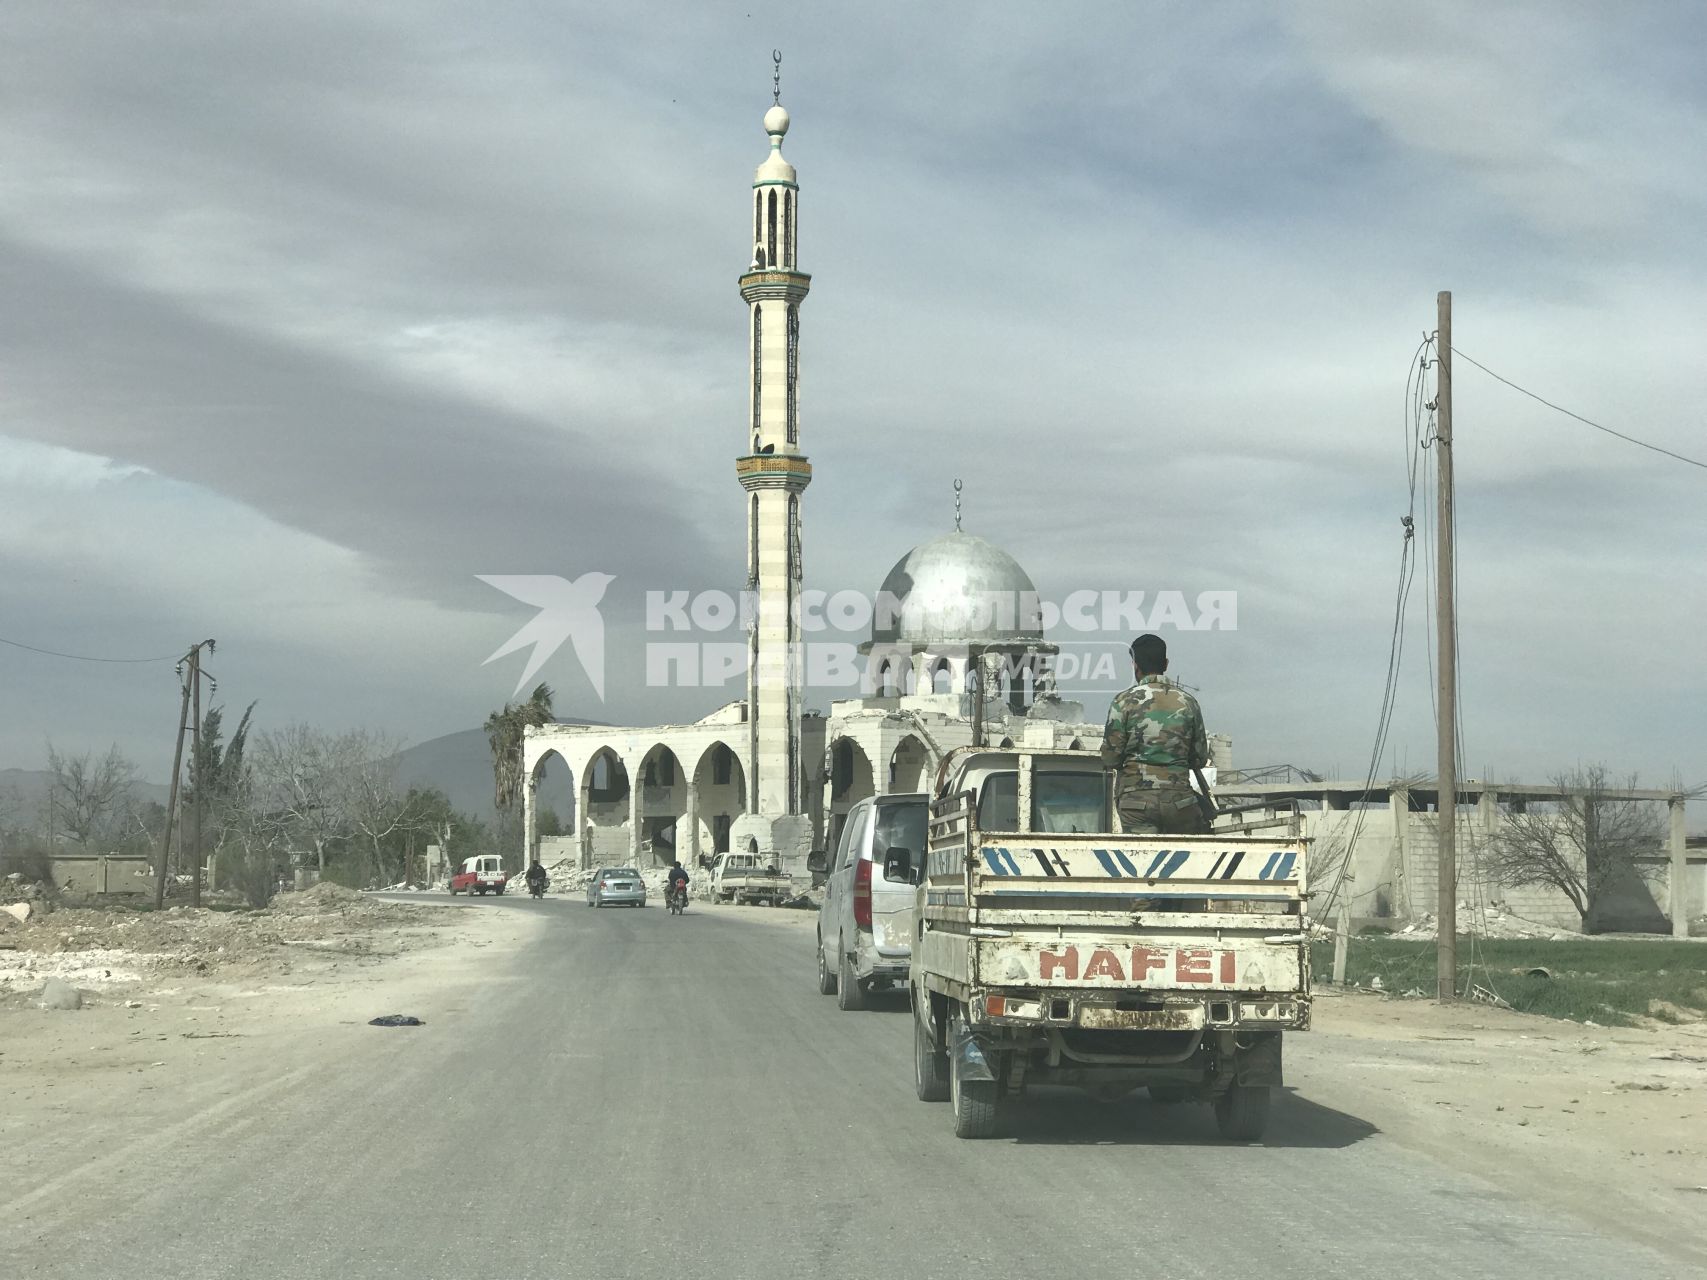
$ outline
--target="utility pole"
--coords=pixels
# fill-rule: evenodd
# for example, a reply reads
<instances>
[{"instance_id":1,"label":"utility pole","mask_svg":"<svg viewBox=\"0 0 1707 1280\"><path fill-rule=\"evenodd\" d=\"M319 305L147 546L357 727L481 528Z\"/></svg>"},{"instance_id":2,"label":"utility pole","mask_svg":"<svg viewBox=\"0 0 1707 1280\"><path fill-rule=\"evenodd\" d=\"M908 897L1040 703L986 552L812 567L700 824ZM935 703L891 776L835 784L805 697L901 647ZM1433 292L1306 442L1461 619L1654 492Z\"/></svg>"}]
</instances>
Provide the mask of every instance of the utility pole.
<instances>
[{"instance_id":1,"label":"utility pole","mask_svg":"<svg viewBox=\"0 0 1707 1280\"><path fill-rule=\"evenodd\" d=\"M183 682L181 707L167 807L155 880L155 910L163 910L168 871L168 864L175 817L178 806L182 754L191 698L191 683L186 678ZM193 661L195 652L193 648L188 658Z\"/></svg>"},{"instance_id":2,"label":"utility pole","mask_svg":"<svg viewBox=\"0 0 1707 1280\"><path fill-rule=\"evenodd\" d=\"M1437 294L1436 370L1437 376L1435 449L1438 465L1437 506L1436 604L1438 652L1437 737L1438 763L1437 821L1437 999L1445 1004L1456 999L1456 881L1455 826L1457 799L1456 746L1456 642L1454 544L1451 295L1448 290Z\"/></svg>"},{"instance_id":3,"label":"utility pole","mask_svg":"<svg viewBox=\"0 0 1707 1280\"><path fill-rule=\"evenodd\" d=\"M210 639L193 645L177 669L183 684L180 715L168 801L155 880L155 909L163 909L172 837L179 804L184 739L190 727L192 697L195 709L194 734L194 759L200 760L200 651L204 648L213 649L214 641ZM196 792L196 817L193 855L195 859L192 893L192 905L200 906L200 854L202 799L206 779L198 777Z\"/></svg>"},{"instance_id":4,"label":"utility pole","mask_svg":"<svg viewBox=\"0 0 1707 1280\"><path fill-rule=\"evenodd\" d=\"M206 784L202 734L200 644L192 648L189 657L189 679L192 691L192 758L196 775L193 810L194 828L192 844L192 875L191 906L198 909L201 905L201 877Z\"/></svg>"}]
</instances>

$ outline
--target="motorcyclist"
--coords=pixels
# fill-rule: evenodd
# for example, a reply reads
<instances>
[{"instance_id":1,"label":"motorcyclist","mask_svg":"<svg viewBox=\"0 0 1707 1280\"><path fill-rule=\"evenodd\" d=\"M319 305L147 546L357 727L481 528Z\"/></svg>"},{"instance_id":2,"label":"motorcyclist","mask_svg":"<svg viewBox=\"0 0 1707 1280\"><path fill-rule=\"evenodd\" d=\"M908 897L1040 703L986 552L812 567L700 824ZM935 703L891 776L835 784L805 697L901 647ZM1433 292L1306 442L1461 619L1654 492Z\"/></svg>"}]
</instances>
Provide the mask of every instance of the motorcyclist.
<instances>
[{"instance_id":1,"label":"motorcyclist","mask_svg":"<svg viewBox=\"0 0 1707 1280\"><path fill-rule=\"evenodd\" d=\"M666 895L677 890L678 886L685 898L689 876L678 858L673 863L667 875Z\"/></svg>"},{"instance_id":2,"label":"motorcyclist","mask_svg":"<svg viewBox=\"0 0 1707 1280\"><path fill-rule=\"evenodd\" d=\"M536 858L529 867L526 873L526 879L530 892L543 891L546 880L546 871L541 863Z\"/></svg>"}]
</instances>

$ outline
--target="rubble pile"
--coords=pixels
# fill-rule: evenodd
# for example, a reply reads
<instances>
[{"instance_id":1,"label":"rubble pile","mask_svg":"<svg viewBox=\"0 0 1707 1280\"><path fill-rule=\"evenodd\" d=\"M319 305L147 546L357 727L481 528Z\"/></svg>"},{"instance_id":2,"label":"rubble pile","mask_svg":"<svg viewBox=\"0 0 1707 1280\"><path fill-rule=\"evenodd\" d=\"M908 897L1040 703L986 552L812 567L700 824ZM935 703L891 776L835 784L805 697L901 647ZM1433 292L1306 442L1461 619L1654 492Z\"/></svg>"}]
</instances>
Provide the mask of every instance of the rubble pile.
<instances>
[{"instance_id":1,"label":"rubble pile","mask_svg":"<svg viewBox=\"0 0 1707 1280\"><path fill-rule=\"evenodd\" d=\"M20 921L0 910L0 993L35 990L50 976L88 989L141 981L152 975L206 973L216 970L288 972L292 963L308 953L371 956L411 949L420 939L405 930L438 920L411 907L377 901L325 881L302 893L282 894L268 910L222 910L176 906L158 912L124 908L64 908Z\"/></svg>"},{"instance_id":2,"label":"rubble pile","mask_svg":"<svg viewBox=\"0 0 1707 1280\"><path fill-rule=\"evenodd\" d=\"M23 915L44 914L53 910L57 904L58 895L53 885L46 880L33 880L18 872L12 872L0 878L0 907L24 903L31 909Z\"/></svg>"},{"instance_id":3,"label":"rubble pile","mask_svg":"<svg viewBox=\"0 0 1707 1280\"><path fill-rule=\"evenodd\" d=\"M1467 903L1459 903L1457 911L1457 932L1488 938L1561 940L1578 936L1575 932L1511 915L1500 903L1486 904L1479 909ZM1415 940L1433 940L1438 932L1436 917L1430 913L1401 929L1393 936Z\"/></svg>"}]
</instances>

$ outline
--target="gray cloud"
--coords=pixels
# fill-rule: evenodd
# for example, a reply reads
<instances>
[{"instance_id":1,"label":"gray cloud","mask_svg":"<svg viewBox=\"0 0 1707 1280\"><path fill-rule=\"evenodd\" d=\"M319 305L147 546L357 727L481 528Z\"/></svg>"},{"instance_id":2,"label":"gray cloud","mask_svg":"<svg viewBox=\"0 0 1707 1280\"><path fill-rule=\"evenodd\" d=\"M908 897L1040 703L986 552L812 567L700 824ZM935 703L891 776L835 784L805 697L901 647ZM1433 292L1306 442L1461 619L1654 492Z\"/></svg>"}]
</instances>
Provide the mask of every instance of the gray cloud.
<instances>
[{"instance_id":1,"label":"gray cloud","mask_svg":"<svg viewBox=\"0 0 1707 1280\"><path fill-rule=\"evenodd\" d=\"M1679 50L1699 45L1694 16L1668 9L1306 8L1245 13L1183 5L1080 7L1072 24L1022 4L826 15L679 5L640 19L595 6L376 4L198 8L64 4L10 15L0 147L0 495L49 494L63 454L6 464L9 436L142 467L121 501L111 483L76 499L76 536L41 509L0 514L4 634L109 651L222 626L233 700L251 683L281 716L384 722L418 735L464 727L508 694L521 663L478 665L527 616L473 574L609 570L618 666L608 706L594 706L573 668L547 667L579 715L681 719L720 699L643 688L637 613L646 586L736 586L743 533L730 459L742 444L744 207L773 44L782 45L803 199L805 443L817 472L805 503L811 584L871 588L909 545L949 526L952 476L967 479L967 525L1009 548L1053 594L1083 586L1238 590L1241 630L1181 637L1181 653L1241 757L1361 767L1379 698L1405 489L1400 412L1406 360L1442 286L1457 291L1461 347L1589 413L1689 452L1702 308L1700 139L1707 98ZM1467 723L1478 762L1531 773L1581 757L1707 777L1699 735L1675 711L1707 690L1676 656L1702 625L1703 504L1694 478L1459 372ZM24 766L46 722L160 755L152 704L0 652L0 676L29 695L0 742ZM1419 607L1396 757L1432 760ZM1579 687L1610 651L1635 668L1586 721ZM108 582L101 547L120 542L127 582Z\"/></svg>"}]
</instances>

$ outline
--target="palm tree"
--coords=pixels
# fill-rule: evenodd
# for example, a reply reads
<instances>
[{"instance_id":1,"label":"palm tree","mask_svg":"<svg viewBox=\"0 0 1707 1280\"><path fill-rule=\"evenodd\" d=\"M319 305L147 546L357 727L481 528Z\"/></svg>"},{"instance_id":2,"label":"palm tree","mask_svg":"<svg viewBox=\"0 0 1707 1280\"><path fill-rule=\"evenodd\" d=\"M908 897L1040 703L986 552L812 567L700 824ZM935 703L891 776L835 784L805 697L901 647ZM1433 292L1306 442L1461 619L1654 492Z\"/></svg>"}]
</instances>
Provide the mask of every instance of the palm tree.
<instances>
[{"instance_id":1,"label":"palm tree","mask_svg":"<svg viewBox=\"0 0 1707 1280\"><path fill-rule=\"evenodd\" d=\"M553 692L547 684L541 683L534 689L526 702L517 704L506 703L502 710L490 714L485 725L493 756L496 808L509 810L520 790L522 779L522 746L525 727L552 723Z\"/></svg>"}]
</instances>

